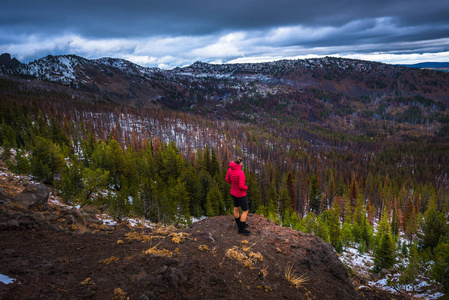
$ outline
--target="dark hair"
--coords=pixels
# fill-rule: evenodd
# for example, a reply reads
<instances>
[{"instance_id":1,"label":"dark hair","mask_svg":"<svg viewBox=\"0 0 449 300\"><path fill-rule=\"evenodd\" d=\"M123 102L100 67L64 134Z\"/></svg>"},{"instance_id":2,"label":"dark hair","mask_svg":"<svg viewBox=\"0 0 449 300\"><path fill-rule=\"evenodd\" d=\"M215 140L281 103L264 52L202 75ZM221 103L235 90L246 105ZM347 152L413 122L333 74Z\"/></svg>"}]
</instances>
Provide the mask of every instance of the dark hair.
<instances>
[{"instance_id":1,"label":"dark hair","mask_svg":"<svg viewBox=\"0 0 449 300\"><path fill-rule=\"evenodd\" d=\"M243 161L242 158L238 157L234 159L234 162L237 164L243 163L241 162Z\"/></svg>"}]
</instances>

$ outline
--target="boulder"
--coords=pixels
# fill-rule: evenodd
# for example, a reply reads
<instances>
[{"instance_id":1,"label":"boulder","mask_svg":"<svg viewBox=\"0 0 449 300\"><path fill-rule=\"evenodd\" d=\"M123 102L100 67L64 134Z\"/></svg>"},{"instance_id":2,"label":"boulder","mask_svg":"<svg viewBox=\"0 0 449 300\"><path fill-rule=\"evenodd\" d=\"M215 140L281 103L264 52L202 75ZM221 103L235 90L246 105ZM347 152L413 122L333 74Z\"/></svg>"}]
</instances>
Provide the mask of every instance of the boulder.
<instances>
[{"instance_id":1,"label":"boulder","mask_svg":"<svg viewBox=\"0 0 449 300\"><path fill-rule=\"evenodd\" d=\"M35 207L47 204L50 192L49 188L43 184L38 184L36 185L30 185L24 189L22 193L16 195L12 198L13 202L14 202L24 207L24 208Z\"/></svg>"}]
</instances>

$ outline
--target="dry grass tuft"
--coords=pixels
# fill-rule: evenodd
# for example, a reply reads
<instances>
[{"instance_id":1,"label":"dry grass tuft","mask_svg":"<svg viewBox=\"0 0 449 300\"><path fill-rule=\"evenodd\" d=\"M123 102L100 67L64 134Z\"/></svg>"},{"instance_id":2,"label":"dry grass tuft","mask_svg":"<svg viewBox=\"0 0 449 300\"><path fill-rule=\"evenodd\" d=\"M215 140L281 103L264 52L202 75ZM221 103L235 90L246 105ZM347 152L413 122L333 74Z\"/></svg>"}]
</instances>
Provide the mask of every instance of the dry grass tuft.
<instances>
[{"instance_id":1,"label":"dry grass tuft","mask_svg":"<svg viewBox=\"0 0 449 300\"><path fill-rule=\"evenodd\" d=\"M225 256L231 259L237 260L241 263L246 267L250 269L255 269L255 264L263 259L262 255L258 252L259 253L250 252L248 257L244 252L243 252L236 247L227 250Z\"/></svg>"},{"instance_id":2,"label":"dry grass tuft","mask_svg":"<svg viewBox=\"0 0 449 300\"><path fill-rule=\"evenodd\" d=\"M118 288L117 287L114 291L114 293L113 300L129 300L129 297L126 297L127 293L125 293L122 289Z\"/></svg>"},{"instance_id":3,"label":"dry grass tuft","mask_svg":"<svg viewBox=\"0 0 449 300\"><path fill-rule=\"evenodd\" d=\"M173 253L172 252L168 250L163 248L161 249L157 249L157 247L158 245L155 246L145 251L144 252L145 255L153 255L151 254L161 255L169 257L172 257L173 255Z\"/></svg>"},{"instance_id":4,"label":"dry grass tuft","mask_svg":"<svg viewBox=\"0 0 449 300\"><path fill-rule=\"evenodd\" d=\"M249 254L249 257L257 261L262 262L263 258L263 257L260 253L260 252L255 253L251 251Z\"/></svg>"},{"instance_id":5,"label":"dry grass tuft","mask_svg":"<svg viewBox=\"0 0 449 300\"><path fill-rule=\"evenodd\" d=\"M185 239L190 235L187 233L181 232L179 233L172 233L168 236L171 237L172 237L172 242L178 244L185 241Z\"/></svg>"},{"instance_id":6,"label":"dry grass tuft","mask_svg":"<svg viewBox=\"0 0 449 300\"><path fill-rule=\"evenodd\" d=\"M167 235L171 233L176 230L174 227L158 227L157 229L153 231L153 234L160 235Z\"/></svg>"},{"instance_id":7,"label":"dry grass tuft","mask_svg":"<svg viewBox=\"0 0 449 300\"><path fill-rule=\"evenodd\" d=\"M285 277L287 280L288 281L297 288L301 287L307 283L308 281L308 279L304 274L300 276L295 275L295 270L293 269L293 265L292 265L285 267Z\"/></svg>"},{"instance_id":8,"label":"dry grass tuft","mask_svg":"<svg viewBox=\"0 0 449 300\"><path fill-rule=\"evenodd\" d=\"M110 258L102 260L101 260L97 263L102 263L108 265L111 263L115 262L119 260L119 258L114 256L111 256Z\"/></svg>"},{"instance_id":9,"label":"dry grass tuft","mask_svg":"<svg viewBox=\"0 0 449 300\"><path fill-rule=\"evenodd\" d=\"M247 252L248 251L257 243L252 244L254 245L248 246L244 246L242 247L243 251Z\"/></svg>"},{"instance_id":10,"label":"dry grass tuft","mask_svg":"<svg viewBox=\"0 0 449 300\"><path fill-rule=\"evenodd\" d=\"M266 268L262 269L259 271L259 276L263 278L267 277L268 276L268 272Z\"/></svg>"},{"instance_id":11,"label":"dry grass tuft","mask_svg":"<svg viewBox=\"0 0 449 300\"><path fill-rule=\"evenodd\" d=\"M199 248L200 251L210 251L210 250L207 245L200 245Z\"/></svg>"},{"instance_id":12,"label":"dry grass tuft","mask_svg":"<svg viewBox=\"0 0 449 300\"><path fill-rule=\"evenodd\" d=\"M82 280L81 285L92 285L94 284L92 280L91 281L91 277L86 278L83 282Z\"/></svg>"}]
</instances>

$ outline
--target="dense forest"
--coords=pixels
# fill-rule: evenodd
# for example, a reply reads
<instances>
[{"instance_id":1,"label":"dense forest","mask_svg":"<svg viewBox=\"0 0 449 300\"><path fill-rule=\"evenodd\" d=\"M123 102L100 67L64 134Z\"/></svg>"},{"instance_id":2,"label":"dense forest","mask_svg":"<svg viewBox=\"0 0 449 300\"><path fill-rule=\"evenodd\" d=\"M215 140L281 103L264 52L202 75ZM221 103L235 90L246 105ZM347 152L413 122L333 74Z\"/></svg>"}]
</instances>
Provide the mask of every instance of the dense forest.
<instances>
[{"instance_id":1,"label":"dense forest","mask_svg":"<svg viewBox=\"0 0 449 300\"><path fill-rule=\"evenodd\" d=\"M233 206L229 193L230 187L224 180L229 161L238 155L243 158L247 181L250 212L261 214L280 225L315 234L333 245L337 252L350 245L357 244L360 252L375 251L375 271L392 268L397 254L411 261L402 272L401 281L411 284L424 269L445 289L449 289L449 232L447 221L449 210L449 144L444 135L439 139L420 137L405 139L384 139L378 136L361 135L356 137L340 132L314 130L286 122L274 122L268 118L249 122L215 118L158 107L138 108L76 98L69 94L37 88L24 90L18 82L0 79L0 142L3 160L18 174L31 174L40 180L57 188L65 202L82 205L93 204L105 207L114 218L121 220L129 216L142 216L153 221L186 226L192 222L192 217L199 218L231 213ZM379 108L379 116L398 123L410 121L418 112L406 112L401 120L388 116ZM400 234L406 237L406 242L401 243Z\"/></svg>"}]
</instances>

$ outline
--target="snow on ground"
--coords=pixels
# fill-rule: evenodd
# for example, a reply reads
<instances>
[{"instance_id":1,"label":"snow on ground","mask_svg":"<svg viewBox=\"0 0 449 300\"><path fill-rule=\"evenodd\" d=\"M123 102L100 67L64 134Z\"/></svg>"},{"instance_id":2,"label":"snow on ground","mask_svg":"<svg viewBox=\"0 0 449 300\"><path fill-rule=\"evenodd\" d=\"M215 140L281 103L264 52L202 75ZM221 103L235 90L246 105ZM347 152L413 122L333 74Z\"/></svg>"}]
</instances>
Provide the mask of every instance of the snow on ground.
<instances>
[{"instance_id":1,"label":"snow on ground","mask_svg":"<svg viewBox=\"0 0 449 300\"><path fill-rule=\"evenodd\" d=\"M360 254L356 248L351 247L347 247L344 251L340 258L342 262L350 267L358 274L368 277L369 276L374 265L374 258L372 253L368 253Z\"/></svg>"},{"instance_id":2,"label":"snow on ground","mask_svg":"<svg viewBox=\"0 0 449 300\"><path fill-rule=\"evenodd\" d=\"M1 274L0 275L0 282L4 283L5 284L9 284L14 282L16 280L13 278L11 278L5 275Z\"/></svg>"},{"instance_id":3,"label":"snow on ground","mask_svg":"<svg viewBox=\"0 0 449 300\"><path fill-rule=\"evenodd\" d=\"M435 290L434 286L428 278L424 276L419 276L417 279L415 284L402 285L398 284L400 273L392 274L387 274L386 277L374 281L371 276L374 263L374 255L370 252L362 254L354 247L347 247L339 258L346 265L350 267L353 271L355 273L369 279L366 285L359 286L359 289L374 287L393 293L400 293L405 294L413 298L422 299L437 299L445 295L444 294ZM408 260L404 260L403 263L408 265Z\"/></svg>"},{"instance_id":4,"label":"snow on ground","mask_svg":"<svg viewBox=\"0 0 449 300\"><path fill-rule=\"evenodd\" d=\"M429 283L429 279L423 276L419 276L415 284L399 284L398 281L401 274L388 274L385 278L375 281L369 281L368 285L377 287L384 290L394 293L400 291L414 298L423 299L437 299L445 295L440 292L436 292L433 288L433 284Z\"/></svg>"}]
</instances>

